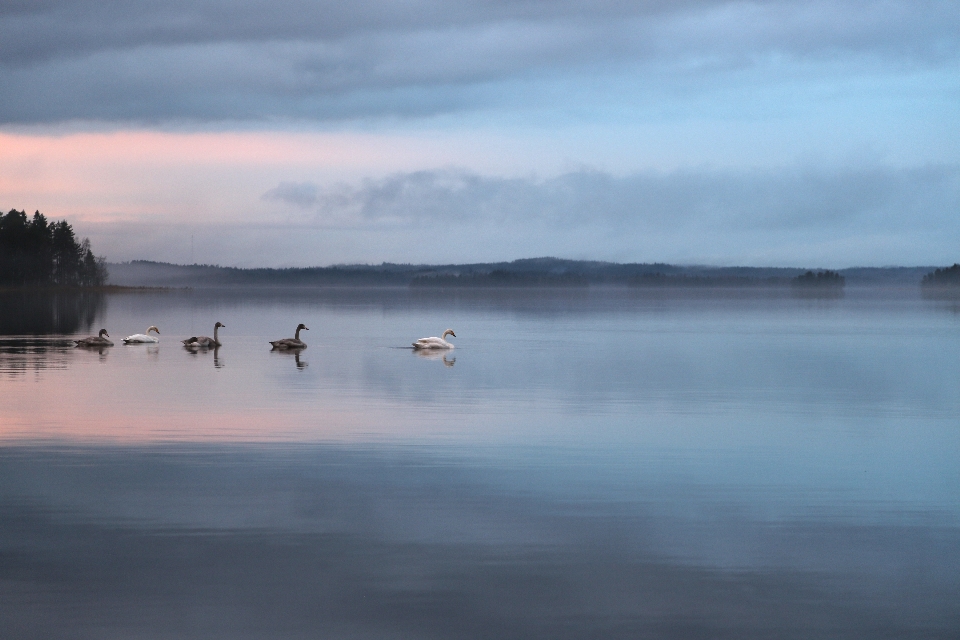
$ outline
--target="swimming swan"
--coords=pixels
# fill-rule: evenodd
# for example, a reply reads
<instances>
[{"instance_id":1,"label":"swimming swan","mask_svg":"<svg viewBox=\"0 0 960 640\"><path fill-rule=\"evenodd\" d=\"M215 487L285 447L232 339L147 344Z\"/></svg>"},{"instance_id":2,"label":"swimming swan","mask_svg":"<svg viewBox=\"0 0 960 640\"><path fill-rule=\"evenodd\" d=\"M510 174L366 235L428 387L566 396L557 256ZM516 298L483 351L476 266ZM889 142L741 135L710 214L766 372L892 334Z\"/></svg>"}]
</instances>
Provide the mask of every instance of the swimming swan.
<instances>
[{"instance_id":1,"label":"swimming swan","mask_svg":"<svg viewBox=\"0 0 960 640\"><path fill-rule=\"evenodd\" d=\"M142 334L137 334L131 335L122 339L125 344L138 343L159 343L159 338L155 337L149 335L150 331L155 331L158 335L160 334L159 329L155 326L151 326Z\"/></svg>"},{"instance_id":2,"label":"swimming swan","mask_svg":"<svg viewBox=\"0 0 960 640\"><path fill-rule=\"evenodd\" d=\"M93 336L74 341L77 346L86 347L93 347L114 346L113 342L107 339L109 335L105 329L100 329L98 336Z\"/></svg>"},{"instance_id":3,"label":"swimming swan","mask_svg":"<svg viewBox=\"0 0 960 640\"><path fill-rule=\"evenodd\" d=\"M214 336L211 338L206 336L192 337L182 341L182 344L186 347L219 347L221 344L218 339L218 329L226 326L218 321L214 327Z\"/></svg>"},{"instance_id":4,"label":"swimming swan","mask_svg":"<svg viewBox=\"0 0 960 640\"><path fill-rule=\"evenodd\" d=\"M422 338L411 344L415 350L428 349L453 349L455 345L445 340L445 339L448 334L454 337L457 337L452 329L448 329L443 333L441 338L434 337Z\"/></svg>"},{"instance_id":5,"label":"swimming swan","mask_svg":"<svg viewBox=\"0 0 960 640\"><path fill-rule=\"evenodd\" d=\"M306 343L300 340L299 336L301 330L310 330L302 323L297 326L294 338L288 338L270 342L273 348L282 350L289 349L303 349L307 347Z\"/></svg>"}]
</instances>

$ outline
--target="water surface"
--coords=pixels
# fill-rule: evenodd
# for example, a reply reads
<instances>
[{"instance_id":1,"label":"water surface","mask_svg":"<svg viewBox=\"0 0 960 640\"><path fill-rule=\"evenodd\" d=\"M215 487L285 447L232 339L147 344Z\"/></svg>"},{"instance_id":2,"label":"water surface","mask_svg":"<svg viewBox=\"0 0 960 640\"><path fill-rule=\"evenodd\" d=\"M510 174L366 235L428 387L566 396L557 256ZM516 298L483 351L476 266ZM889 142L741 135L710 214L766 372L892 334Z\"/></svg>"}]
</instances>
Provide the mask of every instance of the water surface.
<instances>
[{"instance_id":1,"label":"water surface","mask_svg":"<svg viewBox=\"0 0 960 640\"><path fill-rule=\"evenodd\" d=\"M312 638L317 637L478 638L957 637L960 626L960 315L950 302L923 300L914 292L852 291L842 298L800 299L784 295L609 291L418 291L389 290L184 291L8 301L0 306L0 625L3 637ZM455 351L424 358L408 348L412 339L455 329ZM224 322L221 349L190 352L178 344L186 336L211 333L215 321ZM298 354L271 352L266 341L289 336L301 321L309 348ZM101 350L73 349L71 339L106 327L118 346ZM162 331L160 345L122 345L118 339L155 323Z\"/></svg>"}]
</instances>

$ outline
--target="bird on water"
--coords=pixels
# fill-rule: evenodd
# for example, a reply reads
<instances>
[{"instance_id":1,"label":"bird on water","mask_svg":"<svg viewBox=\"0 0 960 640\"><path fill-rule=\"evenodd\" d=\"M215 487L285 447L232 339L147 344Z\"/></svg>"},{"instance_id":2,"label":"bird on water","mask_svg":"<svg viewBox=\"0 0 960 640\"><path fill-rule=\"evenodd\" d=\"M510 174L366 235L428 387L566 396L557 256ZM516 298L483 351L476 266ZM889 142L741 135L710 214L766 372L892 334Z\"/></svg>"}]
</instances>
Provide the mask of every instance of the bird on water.
<instances>
[{"instance_id":1,"label":"bird on water","mask_svg":"<svg viewBox=\"0 0 960 640\"><path fill-rule=\"evenodd\" d=\"M136 334L128 336L122 339L125 344L146 343L159 343L159 337L150 336L149 333L153 331L160 335L159 329L155 326L151 326L142 334Z\"/></svg>"},{"instance_id":2,"label":"bird on water","mask_svg":"<svg viewBox=\"0 0 960 640\"><path fill-rule=\"evenodd\" d=\"M415 350L428 349L453 349L454 345L446 340L447 335L451 335L452 337L456 337L456 335L452 329L447 329L440 338L434 337L421 338L415 341L412 345Z\"/></svg>"},{"instance_id":3,"label":"bird on water","mask_svg":"<svg viewBox=\"0 0 960 640\"><path fill-rule=\"evenodd\" d=\"M300 330L308 330L310 329L300 322L296 328L294 338L287 338L274 341L269 341L273 349L285 350L288 349L303 349L307 347L307 344L300 339Z\"/></svg>"},{"instance_id":4,"label":"bird on water","mask_svg":"<svg viewBox=\"0 0 960 640\"><path fill-rule=\"evenodd\" d=\"M221 344L218 338L218 329L226 326L218 321L214 326L214 334L213 338L205 336L194 336L182 341L182 344L186 347L219 347Z\"/></svg>"},{"instance_id":5,"label":"bird on water","mask_svg":"<svg viewBox=\"0 0 960 640\"><path fill-rule=\"evenodd\" d=\"M109 335L106 329L100 329L98 336L92 336L74 341L77 346L86 347L93 347L112 346L115 344L108 339Z\"/></svg>"}]
</instances>

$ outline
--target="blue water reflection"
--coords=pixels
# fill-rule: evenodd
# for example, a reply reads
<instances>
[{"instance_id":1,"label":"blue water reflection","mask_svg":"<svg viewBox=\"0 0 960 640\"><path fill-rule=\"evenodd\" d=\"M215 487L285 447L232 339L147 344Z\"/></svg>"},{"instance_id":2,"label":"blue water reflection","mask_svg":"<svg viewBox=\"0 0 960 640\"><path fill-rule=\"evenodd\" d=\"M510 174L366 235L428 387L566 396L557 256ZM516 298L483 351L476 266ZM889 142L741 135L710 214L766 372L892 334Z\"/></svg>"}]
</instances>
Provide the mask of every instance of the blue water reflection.
<instances>
[{"instance_id":1,"label":"blue water reflection","mask_svg":"<svg viewBox=\"0 0 960 640\"><path fill-rule=\"evenodd\" d=\"M163 331L160 345L115 346L100 353L73 349L68 335L6 336L0 341L0 627L3 637L645 637L955 637L960 629L960 345L960 317L948 302L853 292L840 299L584 291L483 293L309 291L279 292L172 292L109 296L89 324L124 335L154 323ZM406 348L414 337L437 334L450 325L458 332L454 352L421 356ZM271 353L268 343L302 320L312 328L300 353ZM177 339L208 331L214 320L224 321L220 349L186 351Z\"/></svg>"}]
</instances>

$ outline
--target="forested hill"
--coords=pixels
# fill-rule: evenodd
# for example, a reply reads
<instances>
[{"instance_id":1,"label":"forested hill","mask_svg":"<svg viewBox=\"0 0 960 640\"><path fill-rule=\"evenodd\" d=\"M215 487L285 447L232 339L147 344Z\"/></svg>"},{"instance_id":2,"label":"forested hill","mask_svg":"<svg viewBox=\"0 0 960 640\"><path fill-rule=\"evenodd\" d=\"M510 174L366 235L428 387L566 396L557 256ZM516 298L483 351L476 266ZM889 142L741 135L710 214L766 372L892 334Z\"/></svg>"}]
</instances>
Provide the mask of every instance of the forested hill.
<instances>
[{"instance_id":1,"label":"forested hill","mask_svg":"<svg viewBox=\"0 0 960 640\"><path fill-rule=\"evenodd\" d=\"M31 218L23 211L12 210L0 216L0 285L13 286L37 285L78 286L95 286L105 284L108 274L103 260L93 255L88 239L78 241L71 225L64 220L51 222L37 210Z\"/></svg>"},{"instance_id":2,"label":"forested hill","mask_svg":"<svg viewBox=\"0 0 960 640\"><path fill-rule=\"evenodd\" d=\"M552 258L533 258L509 262L437 265L417 265L384 263L377 265L341 265L326 267L271 269L244 269L211 265L179 265L146 261L109 264L111 284L135 286L209 287L218 286L381 286L444 287L578 287L602 285L639 287L679 286L688 287L773 287L788 286L809 270L798 268L713 267L672 265L659 263L621 263L568 260ZM846 268L839 271L849 286L916 286L933 267Z\"/></svg>"}]
</instances>

